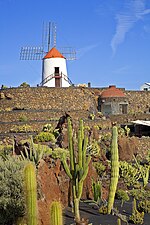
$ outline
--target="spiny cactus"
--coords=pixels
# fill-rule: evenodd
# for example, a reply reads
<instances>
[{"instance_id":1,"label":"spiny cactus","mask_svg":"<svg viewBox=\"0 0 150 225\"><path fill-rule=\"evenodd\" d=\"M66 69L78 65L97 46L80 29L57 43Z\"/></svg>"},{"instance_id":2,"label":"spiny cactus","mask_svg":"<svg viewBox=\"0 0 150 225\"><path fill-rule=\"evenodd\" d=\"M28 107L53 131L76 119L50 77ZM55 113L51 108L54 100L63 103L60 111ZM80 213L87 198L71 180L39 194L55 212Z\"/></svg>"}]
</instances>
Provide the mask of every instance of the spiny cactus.
<instances>
[{"instance_id":1,"label":"spiny cactus","mask_svg":"<svg viewBox=\"0 0 150 225\"><path fill-rule=\"evenodd\" d=\"M37 185L36 176L35 167L32 163L28 163L25 167L24 172L24 177L25 195L26 201L27 219L27 224L30 225L37 225L38 221L37 206Z\"/></svg>"},{"instance_id":2,"label":"spiny cactus","mask_svg":"<svg viewBox=\"0 0 150 225\"><path fill-rule=\"evenodd\" d=\"M128 187L133 186L138 184L138 181L141 177L141 173L139 173L139 168L138 170L137 166L131 164L125 161L121 161L119 162L120 172L120 177L122 177L125 183Z\"/></svg>"},{"instance_id":3,"label":"spiny cactus","mask_svg":"<svg viewBox=\"0 0 150 225\"><path fill-rule=\"evenodd\" d=\"M133 155L134 158L137 166L141 175L141 176L143 180L143 187L146 187L147 183L148 185L149 173L150 169L150 165L146 166L148 165L144 166L141 166L138 162L135 156Z\"/></svg>"},{"instance_id":4,"label":"spiny cactus","mask_svg":"<svg viewBox=\"0 0 150 225\"><path fill-rule=\"evenodd\" d=\"M51 220L50 224L53 225L63 225L62 209L61 203L56 201L52 202L52 203L50 207L50 222Z\"/></svg>"},{"instance_id":5,"label":"spiny cactus","mask_svg":"<svg viewBox=\"0 0 150 225\"><path fill-rule=\"evenodd\" d=\"M92 189L94 197L94 201L98 203L99 201L100 203L102 192L102 185L100 181L94 182L93 180L92 185Z\"/></svg>"},{"instance_id":6,"label":"spiny cactus","mask_svg":"<svg viewBox=\"0 0 150 225\"><path fill-rule=\"evenodd\" d=\"M115 125L112 129L112 135L111 152L111 177L109 190L108 205L108 214L110 214L113 207L115 195L118 181L119 175L119 169L118 152L118 133L117 128Z\"/></svg>"},{"instance_id":7,"label":"spiny cactus","mask_svg":"<svg viewBox=\"0 0 150 225\"><path fill-rule=\"evenodd\" d=\"M74 208L75 218L76 221L80 221L79 204L79 202L81 198L83 187L83 183L88 173L89 163L91 159L91 158L89 155L87 158L86 153L86 151L88 143L88 138L84 133L83 119L79 121L78 140L78 150L76 153L75 150L73 142L73 135L72 126L70 118L68 118L68 139L69 143L70 161L70 167L68 166L65 155L63 155L62 160L62 161L65 171L70 179L71 180L73 197Z\"/></svg>"}]
</instances>

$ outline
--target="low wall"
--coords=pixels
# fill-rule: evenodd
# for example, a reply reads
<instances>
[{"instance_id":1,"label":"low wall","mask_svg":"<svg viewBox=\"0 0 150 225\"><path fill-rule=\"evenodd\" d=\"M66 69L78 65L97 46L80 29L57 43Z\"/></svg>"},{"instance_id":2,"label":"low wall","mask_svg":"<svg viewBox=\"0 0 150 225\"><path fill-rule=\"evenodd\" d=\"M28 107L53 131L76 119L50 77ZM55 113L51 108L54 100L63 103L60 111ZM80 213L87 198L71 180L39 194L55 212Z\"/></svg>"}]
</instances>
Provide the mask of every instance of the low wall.
<instances>
[{"instance_id":1,"label":"low wall","mask_svg":"<svg viewBox=\"0 0 150 225\"><path fill-rule=\"evenodd\" d=\"M97 105L95 100L93 96L90 91L88 91L83 88L71 88L73 87L65 88L59 88L39 87L33 88L27 87L29 88L12 88L8 89L0 90L0 110L11 109L15 108L36 109L57 109L65 111L72 110L94 110L94 112L97 108Z\"/></svg>"},{"instance_id":2,"label":"low wall","mask_svg":"<svg viewBox=\"0 0 150 225\"><path fill-rule=\"evenodd\" d=\"M8 132L12 126L11 122L17 123L21 121L21 117L25 116L27 119L27 123L31 123L36 130L40 130L43 125L52 119L53 120L58 120L66 112L74 119L82 118L87 121L92 122L88 118L89 114L93 113L97 114L98 102L98 98L104 89L102 88L88 88L78 87L60 88L38 87L32 87L22 88L12 88L0 90L0 126L1 124L0 132ZM124 115L110 116L112 122L116 122L119 124L123 124L138 119L146 120L150 120L150 92L146 91L127 91L122 89L128 99L128 114ZM107 120L109 121L102 121L107 124L110 122L111 121ZM95 117L98 118L98 116Z\"/></svg>"}]
</instances>

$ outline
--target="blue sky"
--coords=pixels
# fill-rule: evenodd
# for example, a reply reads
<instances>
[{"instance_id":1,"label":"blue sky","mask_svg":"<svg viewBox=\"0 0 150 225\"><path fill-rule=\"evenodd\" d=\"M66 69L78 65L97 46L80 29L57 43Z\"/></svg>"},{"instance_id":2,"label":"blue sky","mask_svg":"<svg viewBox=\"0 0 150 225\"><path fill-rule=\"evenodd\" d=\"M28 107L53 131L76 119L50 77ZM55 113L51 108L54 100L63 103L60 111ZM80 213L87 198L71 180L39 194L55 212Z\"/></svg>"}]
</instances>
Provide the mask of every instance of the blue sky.
<instances>
[{"instance_id":1,"label":"blue sky","mask_svg":"<svg viewBox=\"0 0 150 225\"><path fill-rule=\"evenodd\" d=\"M4 0L0 0L0 85L15 86L19 86L22 82L26 82L34 86L41 82L42 72L42 61L20 61L19 56L20 50L22 46L41 46L42 42L42 30L43 22L52 21L56 23L57 29L57 47L63 47L70 46L76 49L77 55L77 60L73 61L67 61L69 77L74 84L85 83L91 82L93 87L102 87L114 84L118 87L123 87L128 90L138 90L143 83L150 82L150 1L148 0L70 0Z\"/></svg>"}]
</instances>

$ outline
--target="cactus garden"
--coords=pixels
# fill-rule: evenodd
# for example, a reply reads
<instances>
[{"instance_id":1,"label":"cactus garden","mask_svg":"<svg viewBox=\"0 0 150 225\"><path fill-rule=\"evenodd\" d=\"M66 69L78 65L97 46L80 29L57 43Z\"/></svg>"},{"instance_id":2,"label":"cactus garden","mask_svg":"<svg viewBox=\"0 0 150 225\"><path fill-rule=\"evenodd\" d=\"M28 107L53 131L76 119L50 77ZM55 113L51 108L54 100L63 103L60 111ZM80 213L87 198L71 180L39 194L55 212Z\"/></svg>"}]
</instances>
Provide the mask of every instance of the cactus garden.
<instances>
[{"instance_id":1,"label":"cactus garden","mask_svg":"<svg viewBox=\"0 0 150 225\"><path fill-rule=\"evenodd\" d=\"M150 0L121 0L73 1L49 0L41 1L0 0L0 23L1 31L0 36L1 44L0 53L1 57L0 64L0 225L150 225L150 71L150 62L148 55L150 51Z\"/></svg>"},{"instance_id":2,"label":"cactus garden","mask_svg":"<svg viewBox=\"0 0 150 225\"><path fill-rule=\"evenodd\" d=\"M0 151L0 224L5 225L74 225L84 225L91 224L95 225L122 224L143 224L148 225L150 217L150 185L149 180L150 158L150 153L148 150L143 157L137 153L133 153L132 157L128 160L121 160L121 151L119 145L119 139L126 135L126 130L120 130L120 127L114 124L105 134L102 127L95 125L91 128L85 124L82 118L74 122L70 116L66 115L62 124L60 125L62 117L55 128L50 124L45 124L40 132L33 135L28 135L26 139L13 136L9 141L9 145L1 142Z\"/></svg>"}]
</instances>

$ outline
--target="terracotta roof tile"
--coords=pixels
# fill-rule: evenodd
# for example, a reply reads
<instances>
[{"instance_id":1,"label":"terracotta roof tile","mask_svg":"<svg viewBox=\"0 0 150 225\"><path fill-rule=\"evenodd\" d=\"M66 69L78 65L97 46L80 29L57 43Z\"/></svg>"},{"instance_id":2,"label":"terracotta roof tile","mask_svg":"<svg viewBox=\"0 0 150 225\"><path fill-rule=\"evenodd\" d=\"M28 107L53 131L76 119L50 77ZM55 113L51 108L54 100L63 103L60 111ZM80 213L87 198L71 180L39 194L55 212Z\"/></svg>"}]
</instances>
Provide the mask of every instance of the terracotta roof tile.
<instances>
[{"instance_id":1,"label":"terracotta roof tile","mask_svg":"<svg viewBox=\"0 0 150 225\"><path fill-rule=\"evenodd\" d=\"M125 97L125 95L122 90L121 90L115 87L117 86L114 85L110 85L112 86L108 86L110 87L108 88L101 93L101 98L114 97Z\"/></svg>"},{"instance_id":2,"label":"terracotta roof tile","mask_svg":"<svg viewBox=\"0 0 150 225\"><path fill-rule=\"evenodd\" d=\"M44 57L44 59L49 58L65 58L54 46Z\"/></svg>"}]
</instances>

